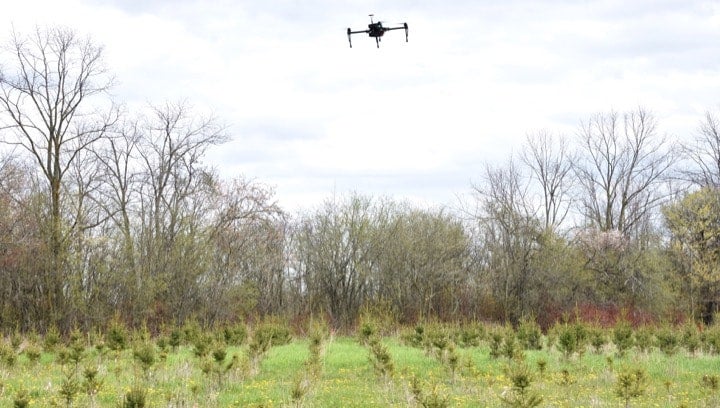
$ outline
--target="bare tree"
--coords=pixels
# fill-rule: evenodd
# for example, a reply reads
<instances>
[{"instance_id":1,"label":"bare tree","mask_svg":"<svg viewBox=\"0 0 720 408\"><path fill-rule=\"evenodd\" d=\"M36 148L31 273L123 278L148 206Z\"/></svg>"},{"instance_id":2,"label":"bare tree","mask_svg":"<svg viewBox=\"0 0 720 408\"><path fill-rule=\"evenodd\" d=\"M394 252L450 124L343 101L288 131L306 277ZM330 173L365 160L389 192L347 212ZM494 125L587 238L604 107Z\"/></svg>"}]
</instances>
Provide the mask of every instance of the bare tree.
<instances>
[{"instance_id":1,"label":"bare tree","mask_svg":"<svg viewBox=\"0 0 720 408\"><path fill-rule=\"evenodd\" d=\"M48 284L45 288L51 315L59 313L57 308L62 300L62 284L63 254L68 228L63 226L61 197L66 174L82 152L88 149L104 136L116 118L114 108L102 114L93 102L93 97L106 94L112 82L103 65L103 49L88 39L79 38L73 31L65 28L38 29L31 35L25 37L13 32L10 51L14 69L1 69L0 74L0 128L12 136L5 143L21 147L28 153L47 182L49 193L49 245L52 255L52 264Z\"/></svg>"},{"instance_id":2,"label":"bare tree","mask_svg":"<svg viewBox=\"0 0 720 408\"><path fill-rule=\"evenodd\" d=\"M542 196L542 206L543 222L545 230L556 230L564 221L571 207L572 169L574 158L568 147L567 139L561 136L557 137L546 131L542 131L527 135L526 144L521 154L521 159L530 169L532 178L539 184Z\"/></svg>"},{"instance_id":3,"label":"bare tree","mask_svg":"<svg viewBox=\"0 0 720 408\"><path fill-rule=\"evenodd\" d=\"M663 178L673 162L673 153L664 137L658 136L656 119L643 108L620 115L615 112L604 114L597 114L582 124L579 133L580 153L575 170L580 189L579 201L588 223L602 231L618 230L624 234L628 234L635 229L640 228L661 204L666 196L661 187Z\"/></svg>"},{"instance_id":4,"label":"bare tree","mask_svg":"<svg viewBox=\"0 0 720 408\"><path fill-rule=\"evenodd\" d=\"M312 312L326 313L331 317L333 325L346 327L353 323L361 308L371 297L376 279L381 248L385 245L386 235L382 233L387 221L387 209L384 203L375 204L369 197L354 195L341 202L330 200L326 201L321 209L312 214L305 215L298 222L294 249L296 259L295 268L302 277Z\"/></svg>"},{"instance_id":5,"label":"bare tree","mask_svg":"<svg viewBox=\"0 0 720 408\"><path fill-rule=\"evenodd\" d=\"M541 230L528 196L528 186L514 161L510 160L506 166L495 168L487 165L484 183L473 187L479 203L479 213L476 217L478 237L475 242L482 247L476 253L482 257L477 261L484 279L491 291L491 295L500 305L504 319L516 322L530 310L527 296L533 285L533 275L531 261Z\"/></svg>"},{"instance_id":6,"label":"bare tree","mask_svg":"<svg viewBox=\"0 0 720 408\"><path fill-rule=\"evenodd\" d=\"M710 111L708 111L700 125L698 132L693 140L682 148L684 156L690 160L692 164L690 168L682 170L681 173L686 180L702 187L720 187L720 120L717 115Z\"/></svg>"},{"instance_id":7,"label":"bare tree","mask_svg":"<svg viewBox=\"0 0 720 408\"><path fill-rule=\"evenodd\" d=\"M141 226L138 240L143 261L140 284L148 286L148 291L166 300L160 303L166 306L168 310L152 312L155 314L171 313L173 318L183 321L198 304L200 295L194 281L203 271L210 255L205 248L196 244L203 232L202 226L208 222L210 199L217 187L217 178L213 171L201 162L207 149L226 140L225 129L212 117L195 116L186 102L152 107L152 115L141 121L141 136L138 142L138 158L141 168L139 215Z\"/></svg>"},{"instance_id":8,"label":"bare tree","mask_svg":"<svg viewBox=\"0 0 720 408\"><path fill-rule=\"evenodd\" d=\"M254 312L264 315L281 313L284 305L284 292L286 288L285 245L287 218L275 201L273 190L259 183L238 177L229 184L220 183L211 211L213 215L208 230L208 249L214 255L210 267L202 277L205 286L209 320L230 320Z\"/></svg>"}]
</instances>

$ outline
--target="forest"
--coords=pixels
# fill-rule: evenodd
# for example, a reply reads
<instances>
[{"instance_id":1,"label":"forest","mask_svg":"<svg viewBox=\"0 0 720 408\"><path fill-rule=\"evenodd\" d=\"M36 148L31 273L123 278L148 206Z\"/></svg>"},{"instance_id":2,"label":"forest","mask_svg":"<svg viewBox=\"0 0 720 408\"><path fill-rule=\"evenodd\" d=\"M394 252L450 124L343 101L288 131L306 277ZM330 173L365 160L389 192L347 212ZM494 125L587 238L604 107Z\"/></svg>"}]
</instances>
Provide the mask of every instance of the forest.
<instances>
[{"instance_id":1,"label":"forest","mask_svg":"<svg viewBox=\"0 0 720 408\"><path fill-rule=\"evenodd\" d=\"M371 312L405 325L423 320L517 323L532 318L544 329L571 315L598 322L622 314L637 322L679 322L692 319L710 324L720 299L720 113L710 108L685 135L666 135L650 108L601 112L582 119L574 134L564 135L548 130L529 132L523 146L501 163L488 163L469 188L472 197L454 206L425 208L401 200L350 193L331 196L315 208L290 213L280 206L271 187L247 175L225 180L206 162L207 152L232 137L219 119L198 114L188 102L149 103L142 111L130 112L111 96L114 77L105 63L102 46L70 29L52 27L10 37L11 49L0 70L0 331L101 330L112 320L156 330L164 325L182 325L191 320L207 326L274 317L290 322L322 317L335 329L354 328L361 314Z\"/></svg>"}]
</instances>

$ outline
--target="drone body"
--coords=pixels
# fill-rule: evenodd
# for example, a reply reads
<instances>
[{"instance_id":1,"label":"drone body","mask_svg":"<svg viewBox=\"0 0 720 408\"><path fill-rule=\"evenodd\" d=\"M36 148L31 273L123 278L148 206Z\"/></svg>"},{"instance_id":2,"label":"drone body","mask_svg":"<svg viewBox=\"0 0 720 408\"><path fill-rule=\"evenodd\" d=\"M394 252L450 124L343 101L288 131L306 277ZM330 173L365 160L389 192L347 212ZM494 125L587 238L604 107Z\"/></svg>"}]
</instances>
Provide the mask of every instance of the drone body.
<instances>
[{"instance_id":1,"label":"drone body","mask_svg":"<svg viewBox=\"0 0 720 408\"><path fill-rule=\"evenodd\" d=\"M402 26L394 27L384 27L381 21L375 22L373 20L373 14L370 14L371 23L368 25L368 29L364 30L354 31L350 28L347 29L347 33L350 46L352 49L351 35L359 33L367 33L371 37L375 38L377 47L379 48L379 43L383 35L388 31L401 29L405 29L406 39L406 43L408 40L408 23L402 23Z\"/></svg>"}]
</instances>

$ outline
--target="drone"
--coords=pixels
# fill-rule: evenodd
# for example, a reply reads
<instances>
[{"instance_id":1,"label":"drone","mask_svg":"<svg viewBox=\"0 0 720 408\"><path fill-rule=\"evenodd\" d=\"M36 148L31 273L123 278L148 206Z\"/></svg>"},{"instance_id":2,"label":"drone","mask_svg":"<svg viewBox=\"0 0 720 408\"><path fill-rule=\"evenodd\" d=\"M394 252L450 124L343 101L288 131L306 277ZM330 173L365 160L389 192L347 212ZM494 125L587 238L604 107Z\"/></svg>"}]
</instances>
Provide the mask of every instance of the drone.
<instances>
[{"instance_id":1,"label":"drone","mask_svg":"<svg viewBox=\"0 0 720 408\"><path fill-rule=\"evenodd\" d=\"M373 20L373 14L369 14L371 22L368 26L367 30L352 31L351 28L347 28L347 33L350 46L352 48L351 34L366 33L371 37L375 37L377 48L379 48L379 44L383 35L388 31L401 29L405 29L406 39L406 43L408 40L408 23L402 23L402 26L394 27L384 27L381 21L375 22Z\"/></svg>"}]
</instances>

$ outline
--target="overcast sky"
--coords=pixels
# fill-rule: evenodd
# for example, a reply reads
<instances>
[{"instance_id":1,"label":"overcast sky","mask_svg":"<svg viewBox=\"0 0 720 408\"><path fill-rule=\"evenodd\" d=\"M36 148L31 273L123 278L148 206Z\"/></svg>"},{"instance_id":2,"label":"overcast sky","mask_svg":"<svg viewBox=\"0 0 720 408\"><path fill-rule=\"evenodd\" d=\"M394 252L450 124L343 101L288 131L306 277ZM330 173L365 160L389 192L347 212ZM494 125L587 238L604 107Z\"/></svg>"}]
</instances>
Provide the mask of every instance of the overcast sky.
<instances>
[{"instance_id":1,"label":"overcast sky","mask_svg":"<svg viewBox=\"0 0 720 408\"><path fill-rule=\"evenodd\" d=\"M431 205L452 204L478 180L486 162L503 161L522 147L526 134L544 130L571 135L593 113L644 107L656 115L662 132L679 139L693 135L705 111L720 108L720 5L719 1L665 0L561 0L541 1L519 0L351 0L236 0L214 1L184 0L46 1L24 0L4 4L0 24L7 40L12 24L20 32L47 25L66 25L104 45L107 64L119 81L113 95L130 107L186 99L200 111L212 111L229 129L232 141L211 152L207 161L228 178L241 174L275 187L280 204L288 209L314 207L333 195L353 191ZM411 40L407 43L401 30L387 33L378 50L373 39L363 35L353 35L353 49L348 48L346 28L366 29L370 13L388 24L408 22Z\"/></svg>"}]
</instances>

